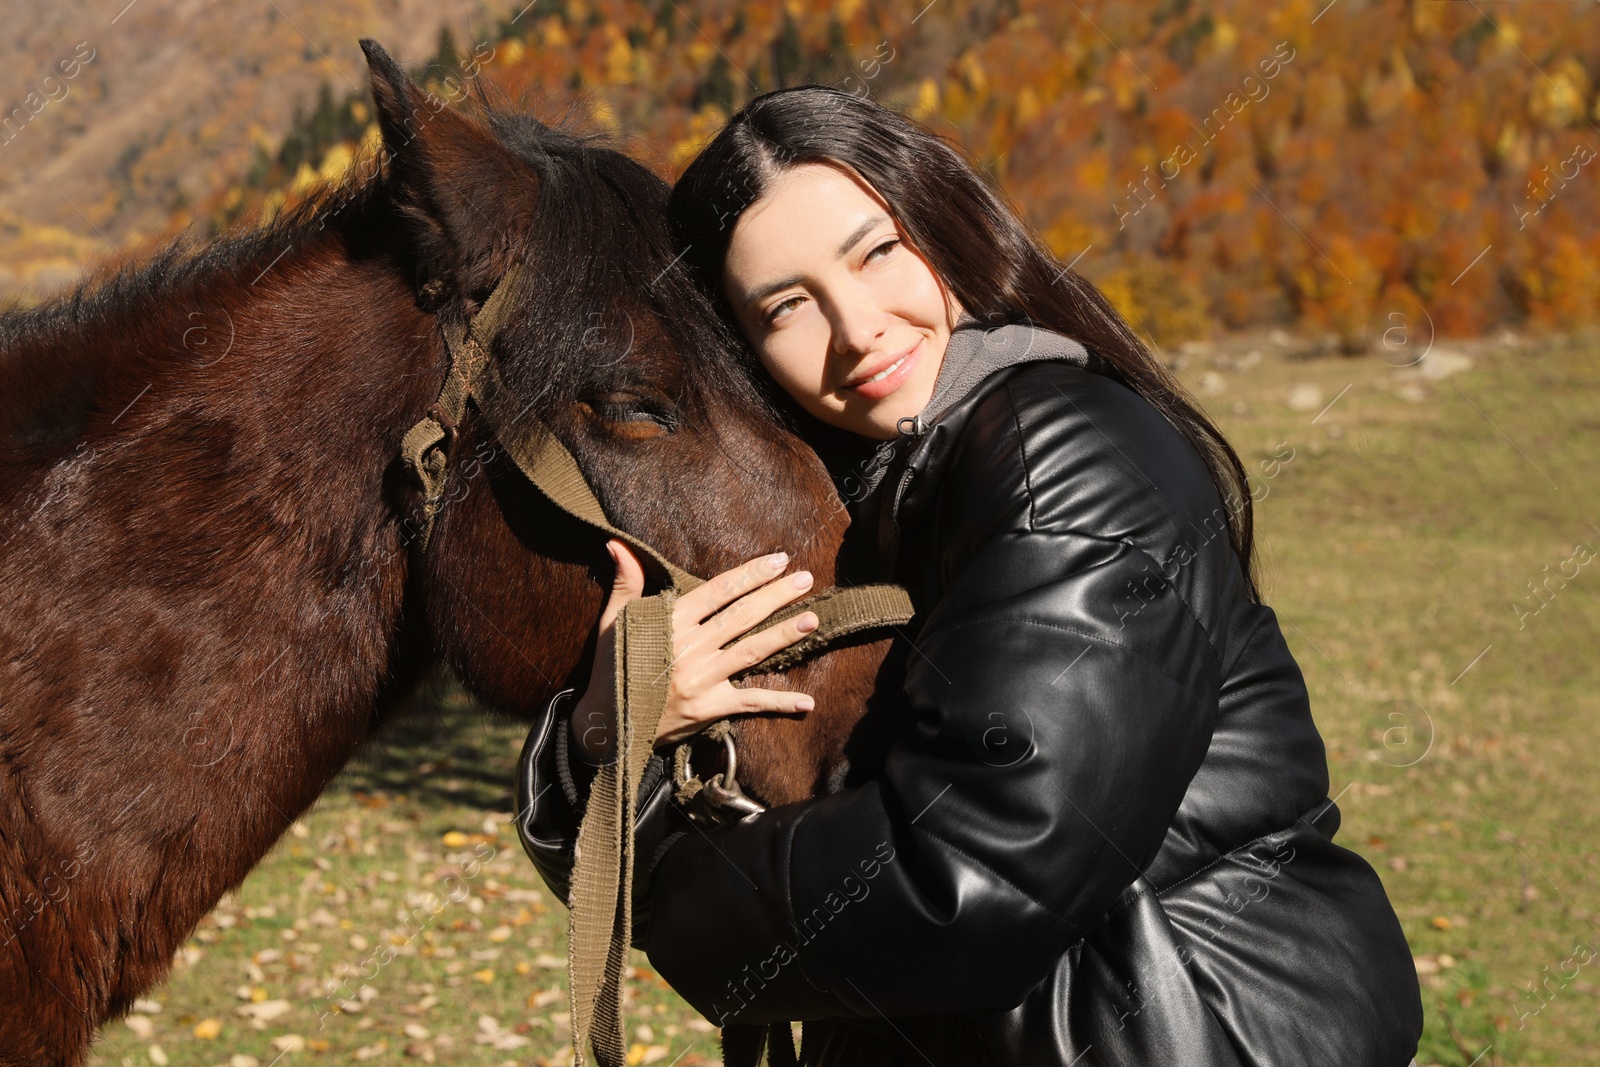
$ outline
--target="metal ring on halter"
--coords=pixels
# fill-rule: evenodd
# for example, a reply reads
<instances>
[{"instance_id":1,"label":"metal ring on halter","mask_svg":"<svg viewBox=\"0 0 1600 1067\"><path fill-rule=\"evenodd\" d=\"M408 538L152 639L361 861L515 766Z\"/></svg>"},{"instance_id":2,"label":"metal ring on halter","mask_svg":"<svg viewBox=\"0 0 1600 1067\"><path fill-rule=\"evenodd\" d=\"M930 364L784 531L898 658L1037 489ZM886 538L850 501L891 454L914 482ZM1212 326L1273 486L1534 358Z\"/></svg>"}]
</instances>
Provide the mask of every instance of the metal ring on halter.
<instances>
[{"instance_id":1,"label":"metal ring on halter","mask_svg":"<svg viewBox=\"0 0 1600 1067\"><path fill-rule=\"evenodd\" d=\"M723 738L727 755L727 769L705 781L701 793L713 807L727 809L743 817L767 810L765 806L744 794L736 779L737 756L731 730Z\"/></svg>"}]
</instances>

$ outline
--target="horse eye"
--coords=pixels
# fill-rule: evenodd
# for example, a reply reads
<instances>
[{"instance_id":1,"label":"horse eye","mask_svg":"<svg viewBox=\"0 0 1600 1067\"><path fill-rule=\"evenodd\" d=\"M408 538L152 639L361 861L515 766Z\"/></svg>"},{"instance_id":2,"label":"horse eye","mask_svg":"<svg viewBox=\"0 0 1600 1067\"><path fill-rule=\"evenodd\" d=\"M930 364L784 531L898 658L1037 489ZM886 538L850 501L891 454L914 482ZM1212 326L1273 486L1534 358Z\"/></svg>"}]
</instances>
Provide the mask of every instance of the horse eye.
<instances>
[{"instance_id":1,"label":"horse eye","mask_svg":"<svg viewBox=\"0 0 1600 1067\"><path fill-rule=\"evenodd\" d=\"M664 432L672 432L677 428L676 419L670 408L663 402L654 398L631 393L611 393L598 398L591 406L600 417L613 424L652 424Z\"/></svg>"}]
</instances>

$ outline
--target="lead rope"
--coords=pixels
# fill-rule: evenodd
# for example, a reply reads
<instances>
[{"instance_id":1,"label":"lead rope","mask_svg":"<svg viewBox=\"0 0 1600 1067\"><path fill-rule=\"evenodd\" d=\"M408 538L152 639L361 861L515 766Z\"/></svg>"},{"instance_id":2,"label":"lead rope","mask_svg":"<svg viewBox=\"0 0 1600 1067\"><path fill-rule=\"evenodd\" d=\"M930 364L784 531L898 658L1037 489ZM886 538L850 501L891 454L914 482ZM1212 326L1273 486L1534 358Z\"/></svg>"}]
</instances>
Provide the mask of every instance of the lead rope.
<instances>
[{"instance_id":1,"label":"lead rope","mask_svg":"<svg viewBox=\"0 0 1600 1067\"><path fill-rule=\"evenodd\" d=\"M411 543L419 561L430 540L448 476L448 451L471 398L518 469L555 504L582 521L637 548L661 566L669 583L657 594L628 601L615 623L616 758L597 771L577 838L569 898L569 981L574 1067L584 1067L589 1046L600 1067L626 1067L626 1044L622 1005L627 953L631 944L634 820L639 786L665 703L673 648L671 618L674 599L705 581L675 566L651 546L611 524L571 454L548 427L513 404L488 353L521 285L524 269L514 263L471 323L445 325L450 368L438 399L404 437L401 454L423 488L422 531ZM808 609L818 614L819 626L798 641L738 673L736 677L782 670L847 633L908 622L915 612L906 589L889 583L827 589L777 611L767 621L779 622ZM730 764L729 773L701 785L737 786ZM679 748L687 770L686 745Z\"/></svg>"}]
</instances>

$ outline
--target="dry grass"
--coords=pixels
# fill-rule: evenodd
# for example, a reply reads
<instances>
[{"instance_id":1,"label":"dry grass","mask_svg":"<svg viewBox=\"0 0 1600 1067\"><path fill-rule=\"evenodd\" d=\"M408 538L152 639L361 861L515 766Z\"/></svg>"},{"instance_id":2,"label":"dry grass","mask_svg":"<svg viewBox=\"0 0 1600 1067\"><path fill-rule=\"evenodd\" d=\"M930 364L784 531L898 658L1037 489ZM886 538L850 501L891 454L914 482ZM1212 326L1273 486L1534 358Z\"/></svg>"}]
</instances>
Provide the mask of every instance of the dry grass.
<instances>
[{"instance_id":1,"label":"dry grass","mask_svg":"<svg viewBox=\"0 0 1600 1067\"><path fill-rule=\"evenodd\" d=\"M1429 1017L1421 1064L1571 1064L1591 1055L1600 959L1575 969L1574 944L1600 945L1593 901L1600 867L1599 698L1600 568L1584 566L1521 629L1514 605L1583 543L1600 550L1600 507L1593 470L1600 419L1600 379L1593 340L1453 345L1473 366L1443 379L1391 368L1375 357L1296 360L1270 339L1243 339L1186 352L1183 376L1197 384L1249 465L1280 461L1258 513L1271 602L1308 680L1344 822L1338 840L1365 855L1383 875L1418 960ZM196 934L146 1022L106 1026L95 1062L180 1065L434 1061L459 1065L564 1062L564 909L544 890L508 828L511 771L522 731L476 716L461 696L448 693L390 731ZM630 1014L639 1062L718 1062L716 1035L646 969ZM374 966L381 945L394 959Z\"/></svg>"}]
</instances>

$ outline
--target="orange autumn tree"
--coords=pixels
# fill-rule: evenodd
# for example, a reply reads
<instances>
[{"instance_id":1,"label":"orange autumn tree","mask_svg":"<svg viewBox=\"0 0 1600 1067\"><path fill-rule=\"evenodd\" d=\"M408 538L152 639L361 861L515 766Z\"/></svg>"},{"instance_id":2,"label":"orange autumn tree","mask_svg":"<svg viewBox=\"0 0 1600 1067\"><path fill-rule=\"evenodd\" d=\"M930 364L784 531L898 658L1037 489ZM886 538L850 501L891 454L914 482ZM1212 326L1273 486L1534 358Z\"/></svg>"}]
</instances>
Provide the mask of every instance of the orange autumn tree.
<instances>
[{"instance_id":1,"label":"orange autumn tree","mask_svg":"<svg viewBox=\"0 0 1600 1067\"><path fill-rule=\"evenodd\" d=\"M831 84L905 110L960 141L1061 256L1099 283L1149 338L1162 345L1226 329L1279 325L1336 334L1354 351L1399 309L1426 314L1443 335L1470 335L1503 325L1568 329L1593 324L1600 313L1600 199L1592 160L1600 146L1596 90L1600 24L1571 5L1520 5L1510 11L1410 0L1383 0L1360 7L1307 0L1117 3L1106 0L938 0L934 3L546 0L474 36L449 35L415 70L445 99L458 99L479 70L512 101L622 137L629 149L670 180L733 110L762 90L808 82ZM314 182L339 177L373 141L360 93L339 102L325 98L202 214L216 228L304 195Z\"/></svg>"}]
</instances>

